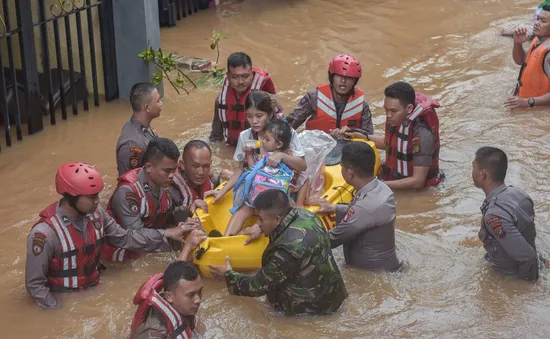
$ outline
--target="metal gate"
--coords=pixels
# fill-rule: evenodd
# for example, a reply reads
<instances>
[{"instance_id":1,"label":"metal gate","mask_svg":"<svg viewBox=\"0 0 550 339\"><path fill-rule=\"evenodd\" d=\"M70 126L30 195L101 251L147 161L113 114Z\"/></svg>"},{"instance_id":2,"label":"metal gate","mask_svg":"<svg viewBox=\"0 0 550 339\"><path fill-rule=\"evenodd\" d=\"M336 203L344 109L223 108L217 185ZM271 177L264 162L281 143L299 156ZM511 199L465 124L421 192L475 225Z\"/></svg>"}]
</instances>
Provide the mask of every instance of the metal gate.
<instances>
[{"instance_id":1,"label":"metal gate","mask_svg":"<svg viewBox=\"0 0 550 339\"><path fill-rule=\"evenodd\" d=\"M95 54L99 51L102 57L105 100L111 100L118 97L118 86L115 49L112 0L49 0L46 6L46 0L0 0L2 4L2 14L0 18L0 109L7 147L12 145L12 135L11 126L15 126L17 140L23 140L22 125L26 123L28 128L28 134L33 134L43 129L43 117L49 115L50 124L56 124L56 111L60 107L62 120L67 119L67 108L71 107L73 116L79 114L79 101L85 111L89 108L87 79L91 77L93 104L99 107L98 70L98 61ZM97 44L94 30L94 18L98 18L101 42ZM15 21L12 15L15 9Z\"/></svg>"},{"instance_id":2,"label":"metal gate","mask_svg":"<svg viewBox=\"0 0 550 339\"><path fill-rule=\"evenodd\" d=\"M177 22L176 20L180 20L186 17L195 13L199 10L208 9L209 7L210 0L158 0L159 16L159 23L161 27L165 26L170 27L175 26Z\"/></svg>"}]
</instances>

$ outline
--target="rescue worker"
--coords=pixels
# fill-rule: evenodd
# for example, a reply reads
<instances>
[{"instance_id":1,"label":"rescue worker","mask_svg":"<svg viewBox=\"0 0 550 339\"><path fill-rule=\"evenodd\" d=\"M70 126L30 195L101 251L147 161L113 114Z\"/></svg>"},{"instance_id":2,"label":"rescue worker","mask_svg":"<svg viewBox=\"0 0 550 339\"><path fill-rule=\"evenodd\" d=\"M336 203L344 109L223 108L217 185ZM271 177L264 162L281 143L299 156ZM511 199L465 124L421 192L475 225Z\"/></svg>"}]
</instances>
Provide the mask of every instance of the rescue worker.
<instances>
[{"instance_id":1,"label":"rescue worker","mask_svg":"<svg viewBox=\"0 0 550 339\"><path fill-rule=\"evenodd\" d=\"M133 114L123 127L121 134L117 142L116 151L117 168L119 176L133 169L143 166L143 156L149 142L158 137L155 131L150 125L152 120L159 117L162 109L163 104L158 90L151 84L147 83L138 83L132 87L130 95L130 102L133 110Z\"/></svg>"},{"instance_id":2,"label":"rescue worker","mask_svg":"<svg viewBox=\"0 0 550 339\"><path fill-rule=\"evenodd\" d=\"M526 28L519 28L515 31L514 36L513 58L515 63L521 66L514 96L509 98L504 105L513 109L540 106L546 106L550 105L550 56L548 53L550 50L550 5L545 5L537 15L533 28L533 33L535 37L531 43L527 53L523 48L523 44L530 39Z\"/></svg>"},{"instance_id":3,"label":"rescue worker","mask_svg":"<svg viewBox=\"0 0 550 339\"><path fill-rule=\"evenodd\" d=\"M128 230L132 229L151 228L160 229L167 228L181 220L174 220L174 208L172 198L168 188L174 177L176 170L180 153L173 141L165 138L158 138L151 141L147 146L144 159L145 163L143 167L139 167L124 174L118 178L118 185L109 201L107 209L122 227ZM104 246L101 254L103 260L122 262L139 256L122 248L117 248L110 246Z\"/></svg>"},{"instance_id":4,"label":"rescue worker","mask_svg":"<svg viewBox=\"0 0 550 339\"><path fill-rule=\"evenodd\" d=\"M483 190L486 197L481 207L482 217L479 238L482 242L487 252L485 258L497 272L533 281L537 280L539 276L539 263L535 243L536 234L534 204L530 196L521 189L504 184L508 165L507 155L500 149L492 147L483 147L478 150L472 163L472 178L475 186Z\"/></svg>"},{"instance_id":5,"label":"rescue worker","mask_svg":"<svg viewBox=\"0 0 550 339\"><path fill-rule=\"evenodd\" d=\"M27 239L27 249L25 285L28 293L43 308L53 308L61 305L53 292L78 291L98 284L100 279L99 265L99 252L104 243L134 250L147 252L160 251L171 251L167 239L171 239L181 242L184 233L196 227L197 223L191 223L167 230L142 229L138 230L124 230L116 222L99 204L99 194L105 186L99 172L89 165L78 162L71 162L61 166L57 172L55 181L56 191L63 196L61 200L52 204L41 212L39 221L32 227Z\"/></svg>"},{"instance_id":6,"label":"rescue worker","mask_svg":"<svg viewBox=\"0 0 550 339\"><path fill-rule=\"evenodd\" d=\"M213 276L224 277L230 294L243 296L258 297L267 294L267 299L275 309L289 315L305 313L316 314L329 314L337 311L347 296L347 292L338 267L333 257L328 233L317 216L306 210L290 208L288 195L280 190L266 190L258 195L254 202L258 219L259 227L264 234L269 237L269 243L262 256L262 267L255 275L251 276L232 271L229 257L226 257L226 266L210 266Z\"/></svg>"},{"instance_id":7,"label":"rescue worker","mask_svg":"<svg viewBox=\"0 0 550 339\"><path fill-rule=\"evenodd\" d=\"M438 186L442 178L439 168L439 149L440 145L439 132L439 120L436 110L440 105L435 100L421 93L416 93L412 86L404 82L396 82L385 89L384 107L386 114L385 136L365 135L356 132L346 133L346 137L363 138L373 141L378 149L383 149L387 152L385 162L381 168L381 175L386 184L392 189L418 189L428 186Z\"/></svg>"},{"instance_id":8,"label":"rescue worker","mask_svg":"<svg viewBox=\"0 0 550 339\"><path fill-rule=\"evenodd\" d=\"M534 29L534 25L536 21L537 16L540 12L544 6L550 5L550 1L546 1L542 3L536 8L533 18L529 32L531 33L529 38L531 41L535 37L532 33ZM514 36L515 29L502 29L501 34L501 36L512 37Z\"/></svg>"},{"instance_id":9,"label":"rescue worker","mask_svg":"<svg viewBox=\"0 0 550 339\"><path fill-rule=\"evenodd\" d=\"M177 261L169 265L164 273L159 273L152 276L141 286L133 300L134 304L139 305L134 316L131 328L130 339L162 339L166 338L191 339L195 333L202 332L201 325L195 317L201 304L203 285L198 270L193 266L191 254L206 237L202 231L194 230L188 237Z\"/></svg>"},{"instance_id":10,"label":"rescue worker","mask_svg":"<svg viewBox=\"0 0 550 339\"><path fill-rule=\"evenodd\" d=\"M244 106L245 100L251 89L257 89L276 95L275 87L272 80L267 72L258 68L253 68L251 58L242 52L232 54L228 57L227 64L227 73L220 92L216 99L210 141L223 141L232 146L236 146L240 133L250 127L247 121ZM282 110L277 99L274 95L272 99L277 106L276 114L282 114Z\"/></svg>"},{"instance_id":11,"label":"rescue worker","mask_svg":"<svg viewBox=\"0 0 550 339\"><path fill-rule=\"evenodd\" d=\"M398 270L401 265L396 256L395 237L396 203L392 190L384 183L374 176L374 171L376 159L374 151L368 144L361 142L353 142L343 146L341 159L342 175L345 181L354 188L357 193L349 205L340 204L336 205L331 204L324 200L319 201L320 209L314 212L336 214L336 226L329 231L332 249L343 245L346 264L367 269L384 269L390 271Z\"/></svg>"},{"instance_id":12,"label":"rescue worker","mask_svg":"<svg viewBox=\"0 0 550 339\"><path fill-rule=\"evenodd\" d=\"M306 94L287 118L290 125L297 130L305 121L307 130L321 130L338 138L350 128L359 128L370 134L374 133L373 128L370 109L365 99L363 91L356 86L362 74L362 68L358 60L348 54L341 54L334 57L329 64L328 73L329 84L321 85Z\"/></svg>"},{"instance_id":13,"label":"rescue worker","mask_svg":"<svg viewBox=\"0 0 550 339\"><path fill-rule=\"evenodd\" d=\"M182 156L179 162L177 171L169 188L178 215L177 219L183 220L191 215L195 212L196 208L200 208L207 212L208 210L207 205L204 201L204 193L214 189L219 185L221 180L228 180L233 173L227 170L222 170L219 177L213 175L211 171L212 161L212 152L210 146L205 142L201 140L192 140L185 145Z\"/></svg>"}]
</instances>

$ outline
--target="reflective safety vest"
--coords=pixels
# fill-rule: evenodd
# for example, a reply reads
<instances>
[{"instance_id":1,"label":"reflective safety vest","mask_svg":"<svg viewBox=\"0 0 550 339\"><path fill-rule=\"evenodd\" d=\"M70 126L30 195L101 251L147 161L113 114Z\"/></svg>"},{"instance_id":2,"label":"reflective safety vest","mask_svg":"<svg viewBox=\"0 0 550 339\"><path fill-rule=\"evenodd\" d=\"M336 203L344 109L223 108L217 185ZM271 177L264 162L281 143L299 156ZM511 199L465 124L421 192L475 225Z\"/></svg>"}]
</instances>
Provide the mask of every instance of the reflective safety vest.
<instances>
[{"instance_id":1,"label":"reflective safety vest","mask_svg":"<svg viewBox=\"0 0 550 339\"><path fill-rule=\"evenodd\" d=\"M39 214L41 219L34 225L41 223L45 223L50 226L56 235L60 243L59 254L51 259L46 277L51 291L57 292L70 291L76 291L96 285L99 281L99 253L104 240L103 219L101 213L97 212L87 216L88 222L84 229L85 237L72 225L65 226L62 220L68 221L67 217L58 215L56 212L57 203L53 203Z\"/></svg>"},{"instance_id":2,"label":"reflective safety vest","mask_svg":"<svg viewBox=\"0 0 550 339\"><path fill-rule=\"evenodd\" d=\"M440 183L439 164L439 149L440 145L439 132L439 120L435 108L440 107L439 103L424 94L416 93L416 106L412 113L410 113L404 123L397 127L393 127L387 121L385 134L386 156L386 161L382 167L382 171L383 179L387 181L405 178L413 175L413 156L414 152L413 133L415 123L419 121L423 121L436 137L434 152L431 165L426 180L426 186L436 186Z\"/></svg>"},{"instance_id":3,"label":"reflective safety vest","mask_svg":"<svg viewBox=\"0 0 550 339\"><path fill-rule=\"evenodd\" d=\"M127 186L131 187L133 194L133 199L127 198L133 202L129 207L140 215L146 228L155 228L159 229L164 228L169 217L172 207L172 200L168 188L161 188L161 194L158 206L155 199L152 194L144 189L148 184L140 182L138 174L143 168L137 168L122 175L117 179L118 181L117 189L123 186ZM121 248L117 248L106 243L101 252L101 259L118 262L122 262L139 257L141 254ZM107 206L107 210L120 225L120 220L113 214L111 206L114 193Z\"/></svg>"},{"instance_id":4,"label":"reflective safety vest","mask_svg":"<svg viewBox=\"0 0 550 339\"><path fill-rule=\"evenodd\" d=\"M518 93L519 97L524 98L538 97L550 93L550 80L544 69L545 59L550 49L550 42L548 39L541 43L536 48L535 45L540 42L538 38L535 38L531 43L520 72L520 79L518 85Z\"/></svg>"},{"instance_id":5,"label":"reflective safety vest","mask_svg":"<svg viewBox=\"0 0 550 339\"><path fill-rule=\"evenodd\" d=\"M173 186L176 188L179 193L181 198L181 202L180 206L185 206L189 207L194 200L205 198L203 196L205 192L213 189L213 184L209 177L207 178L200 188L200 192L199 194L192 188L189 185L182 168L178 168L174 177L174 182Z\"/></svg>"},{"instance_id":6,"label":"reflective safety vest","mask_svg":"<svg viewBox=\"0 0 550 339\"><path fill-rule=\"evenodd\" d=\"M227 77L224 79L221 91L217 98L218 109L218 113L223 129L223 134L227 143L233 146L237 145L239 134L244 130L250 127L246 118L245 105L245 101L251 90L256 89L265 91L276 95L273 83L267 72L257 68L253 68L253 78L251 88L241 96L238 101L235 95L235 91L230 86Z\"/></svg>"},{"instance_id":7,"label":"reflective safety vest","mask_svg":"<svg viewBox=\"0 0 550 339\"><path fill-rule=\"evenodd\" d=\"M306 123L306 130L321 130L330 134L330 130L347 126L354 128L361 128L361 119L365 103L364 92L356 87L354 96L350 96L339 121L333 97L331 85L327 84L328 85L321 85L317 87L317 108L316 115L308 120Z\"/></svg>"},{"instance_id":8,"label":"reflective safety vest","mask_svg":"<svg viewBox=\"0 0 550 339\"><path fill-rule=\"evenodd\" d=\"M144 321L151 307L159 312L163 316L170 338L185 339L191 339L195 324L194 317L183 317L159 294L163 285L163 273L157 273L149 278L139 289L133 300L134 305L139 305L134 316L131 327L131 339L135 338L135 333L137 329Z\"/></svg>"}]
</instances>

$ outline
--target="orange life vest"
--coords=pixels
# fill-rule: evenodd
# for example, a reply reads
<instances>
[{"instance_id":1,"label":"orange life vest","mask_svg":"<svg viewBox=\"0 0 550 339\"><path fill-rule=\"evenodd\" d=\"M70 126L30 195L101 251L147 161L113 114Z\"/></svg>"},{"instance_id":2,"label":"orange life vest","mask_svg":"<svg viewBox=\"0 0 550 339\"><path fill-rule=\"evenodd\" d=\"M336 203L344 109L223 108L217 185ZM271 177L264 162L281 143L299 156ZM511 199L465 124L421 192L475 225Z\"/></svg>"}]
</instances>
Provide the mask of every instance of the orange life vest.
<instances>
[{"instance_id":1,"label":"orange life vest","mask_svg":"<svg viewBox=\"0 0 550 339\"><path fill-rule=\"evenodd\" d=\"M253 78L251 88L241 96L240 100L236 99L235 92L230 86L227 77L224 79L221 91L217 98L218 108L218 113L223 129L223 134L227 143L236 147L240 133L244 130L250 127L246 118L245 105L245 100L251 90L256 89L268 92L276 95L274 85L268 73L258 68L253 68Z\"/></svg>"},{"instance_id":2,"label":"orange life vest","mask_svg":"<svg viewBox=\"0 0 550 339\"><path fill-rule=\"evenodd\" d=\"M536 36L531 43L529 48L523 65L522 66L520 78L518 85L518 93L519 97L524 98L538 97L548 93L550 93L550 80L544 69L544 65L545 59L550 48L550 42L548 39L541 43L536 48L535 45L540 41Z\"/></svg>"},{"instance_id":3,"label":"orange life vest","mask_svg":"<svg viewBox=\"0 0 550 339\"><path fill-rule=\"evenodd\" d=\"M355 87L355 94L349 97L339 122L335 104L333 98L331 84L317 86L317 108L316 115L308 120L306 123L306 130L321 130L330 134L330 130L347 126L355 128L360 128L361 124L361 118L365 102L363 91Z\"/></svg>"},{"instance_id":4,"label":"orange life vest","mask_svg":"<svg viewBox=\"0 0 550 339\"><path fill-rule=\"evenodd\" d=\"M157 273L149 278L139 289L133 300L134 305L139 305L134 316L131 327L131 339L135 338L135 332L140 325L144 322L150 308L152 307L158 311L163 315L170 338L183 339L192 339L192 332L195 327L194 317L183 317L159 294L163 285L163 273Z\"/></svg>"},{"instance_id":5,"label":"orange life vest","mask_svg":"<svg viewBox=\"0 0 550 339\"><path fill-rule=\"evenodd\" d=\"M213 184L209 177L207 178L200 188L200 193L198 193L192 188L189 185L182 169L178 167L173 182L174 182L173 187L175 187L180 194L181 202L178 206L185 206L189 207L195 199L202 199L205 192L213 189Z\"/></svg>"},{"instance_id":6,"label":"orange life vest","mask_svg":"<svg viewBox=\"0 0 550 339\"><path fill-rule=\"evenodd\" d=\"M146 228L154 228L159 229L164 228L169 217L172 207L172 200L168 188L161 188L161 195L157 206L154 196L143 189L149 184L140 182L138 174L143 168L137 168L122 175L117 179L118 181L117 189L123 186L130 186L135 196L136 204L131 207L137 209L136 211L141 217ZM141 254L121 248L117 248L106 243L101 252L101 260L109 260L117 262L122 262L139 257ZM114 214L111 207L114 194L112 195L107 207L107 210L120 225L120 220Z\"/></svg>"},{"instance_id":7,"label":"orange life vest","mask_svg":"<svg viewBox=\"0 0 550 339\"><path fill-rule=\"evenodd\" d=\"M424 94L416 93L416 106L412 113L410 113L404 123L397 127L393 127L387 121L385 133L386 155L386 160L382 168L383 179L387 181L405 178L413 175L413 125L419 121L423 121L434 134L436 138L434 153L432 157L432 163L430 167L426 181L426 186L436 186L440 183L439 164L439 149L440 145L439 130L439 120L435 108L440 107L439 103Z\"/></svg>"},{"instance_id":8,"label":"orange life vest","mask_svg":"<svg viewBox=\"0 0 550 339\"><path fill-rule=\"evenodd\" d=\"M73 225L65 226L63 221L68 222L67 217L58 215L56 212L57 203L53 203L39 214L41 219L34 225L41 223L45 223L50 226L56 235L60 243L59 256L52 258L46 275L50 289L55 292L72 291L77 291L88 287L95 286L99 281L100 274L98 269L100 249L104 240L103 219L101 213L97 212L87 216L88 222L84 230L86 236L84 237Z\"/></svg>"}]
</instances>

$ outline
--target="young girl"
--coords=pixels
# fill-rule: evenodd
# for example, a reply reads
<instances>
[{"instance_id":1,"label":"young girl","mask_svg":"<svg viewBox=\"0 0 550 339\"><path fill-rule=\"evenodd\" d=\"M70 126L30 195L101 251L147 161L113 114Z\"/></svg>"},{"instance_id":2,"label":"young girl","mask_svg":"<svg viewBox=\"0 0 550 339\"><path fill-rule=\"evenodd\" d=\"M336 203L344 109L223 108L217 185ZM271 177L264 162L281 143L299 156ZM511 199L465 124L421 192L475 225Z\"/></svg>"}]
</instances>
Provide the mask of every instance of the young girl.
<instances>
[{"instance_id":1,"label":"young girl","mask_svg":"<svg viewBox=\"0 0 550 339\"><path fill-rule=\"evenodd\" d=\"M300 142L294 130L290 128L290 142L286 148L290 151L287 153L277 150L282 149L284 145L280 147L274 146L269 138L269 132L266 140L266 128L269 123L274 117L274 113L273 102L270 96L265 92L257 90L252 90L245 101L245 107L248 123L252 127L240 133L238 142L234 156L234 160L239 161L240 165L226 185L219 191L214 190L205 193L205 197L211 195L215 196L213 204L233 188L239 178L246 168L250 168L248 160L254 160L254 154L264 154L267 150L263 147L266 141L271 149L276 149L273 153L267 155L266 165L276 168L281 161L290 168L298 172L304 172L307 168ZM224 236L233 235L237 234L246 220L253 215L253 209L244 203L233 215L226 229ZM259 150L244 146L244 140L262 140L262 146Z\"/></svg>"}]
</instances>

